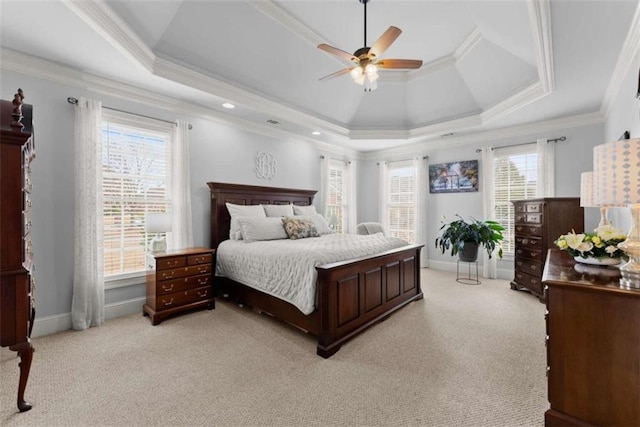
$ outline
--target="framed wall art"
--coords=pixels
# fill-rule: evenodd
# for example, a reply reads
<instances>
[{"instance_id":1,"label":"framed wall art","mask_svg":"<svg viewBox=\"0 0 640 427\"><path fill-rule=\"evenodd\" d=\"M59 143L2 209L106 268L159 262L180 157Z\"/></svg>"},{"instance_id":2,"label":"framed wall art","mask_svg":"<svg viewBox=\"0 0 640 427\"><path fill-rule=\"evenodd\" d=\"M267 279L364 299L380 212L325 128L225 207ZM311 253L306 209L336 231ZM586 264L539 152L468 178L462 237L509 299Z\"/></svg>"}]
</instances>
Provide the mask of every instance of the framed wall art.
<instances>
[{"instance_id":1,"label":"framed wall art","mask_svg":"<svg viewBox=\"0 0 640 427\"><path fill-rule=\"evenodd\" d=\"M429 181L430 193L445 193L468 192L477 192L479 180L478 173L478 160L468 160L466 161L461 161L429 165Z\"/></svg>"}]
</instances>

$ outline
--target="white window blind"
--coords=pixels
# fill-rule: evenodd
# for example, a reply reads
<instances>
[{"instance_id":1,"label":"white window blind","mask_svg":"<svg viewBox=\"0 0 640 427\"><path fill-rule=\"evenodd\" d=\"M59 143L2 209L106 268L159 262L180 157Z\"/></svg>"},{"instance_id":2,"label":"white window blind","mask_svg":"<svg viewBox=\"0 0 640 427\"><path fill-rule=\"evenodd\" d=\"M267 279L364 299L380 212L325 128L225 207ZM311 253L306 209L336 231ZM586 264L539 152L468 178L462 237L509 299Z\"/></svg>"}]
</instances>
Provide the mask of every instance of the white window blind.
<instances>
[{"instance_id":1,"label":"white window blind","mask_svg":"<svg viewBox=\"0 0 640 427\"><path fill-rule=\"evenodd\" d=\"M416 193L416 172L412 161L402 161L388 163L388 205L386 231L389 236L401 238L410 243L416 243L416 237L417 200Z\"/></svg>"},{"instance_id":2,"label":"white window blind","mask_svg":"<svg viewBox=\"0 0 640 427\"><path fill-rule=\"evenodd\" d=\"M346 169L344 163L332 160L329 166L329 176L327 212L328 216L336 215L338 219L338 224L335 228L336 232L341 233L343 230L344 211L346 199L345 176Z\"/></svg>"},{"instance_id":3,"label":"white window blind","mask_svg":"<svg viewBox=\"0 0 640 427\"><path fill-rule=\"evenodd\" d=\"M148 236L145 231L145 212L162 212L167 210L168 165L170 164L170 128L165 132L154 129L148 129L120 122L114 117L109 117L107 121L103 121L102 130L103 153L102 158L103 182L104 252L104 277L111 277L144 271L145 267L144 255L153 236Z\"/></svg>"},{"instance_id":4,"label":"white window blind","mask_svg":"<svg viewBox=\"0 0 640 427\"><path fill-rule=\"evenodd\" d=\"M494 183L495 205L495 217L498 222L505 227L503 246L504 254L514 255L514 210L511 201L525 199L536 198L537 170L537 160L536 143L515 147L507 147L494 150Z\"/></svg>"}]
</instances>

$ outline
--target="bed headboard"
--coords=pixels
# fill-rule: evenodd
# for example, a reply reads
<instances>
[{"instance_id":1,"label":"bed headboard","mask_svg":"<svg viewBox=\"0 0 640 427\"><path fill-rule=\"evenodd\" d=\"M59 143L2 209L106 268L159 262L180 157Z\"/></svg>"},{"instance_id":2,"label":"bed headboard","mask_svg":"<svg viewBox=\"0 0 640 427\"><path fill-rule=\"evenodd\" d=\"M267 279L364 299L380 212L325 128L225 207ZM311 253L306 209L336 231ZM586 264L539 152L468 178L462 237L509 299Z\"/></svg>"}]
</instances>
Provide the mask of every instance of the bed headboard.
<instances>
[{"instance_id":1,"label":"bed headboard","mask_svg":"<svg viewBox=\"0 0 640 427\"><path fill-rule=\"evenodd\" d=\"M291 204L303 206L311 205L316 191L310 190L291 189L234 184L209 182L208 185L211 193L210 234L211 232L210 247L215 249L223 241L229 239L230 221L230 216L224 203L229 203L241 205L248 205L269 204L276 205Z\"/></svg>"}]
</instances>

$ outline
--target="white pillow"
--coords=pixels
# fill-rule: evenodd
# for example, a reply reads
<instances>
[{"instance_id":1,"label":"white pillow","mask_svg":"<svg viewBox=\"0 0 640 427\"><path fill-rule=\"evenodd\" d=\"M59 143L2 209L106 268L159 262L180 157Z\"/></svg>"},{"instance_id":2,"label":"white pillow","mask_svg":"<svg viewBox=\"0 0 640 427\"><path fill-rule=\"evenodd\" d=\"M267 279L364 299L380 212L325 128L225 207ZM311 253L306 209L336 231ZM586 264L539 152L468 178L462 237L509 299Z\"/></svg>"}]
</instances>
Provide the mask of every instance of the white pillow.
<instances>
[{"instance_id":1,"label":"white pillow","mask_svg":"<svg viewBox=\"0 0 640 427\"><path fill-rule=\"evenodd\" d=\"M268 240L287 239L288 237L281 219L280 217L268 217L264 218L256 217L239 217L237 220L241 227L244 240L248 242Z\"/></svg>"},{"instance_id":2,"label":"white pillow","mask_svg":"<svg viewBox=\"0 0 640 427\"><path fill-rule=\"evenodd\" d=\"M292 205L262 205L267 217L275 217L294 216L294 211Z\"/></svg>"},{"instance_id":3,"label":"white pillow","mask_svg":"<svg viewBox=\"0 0 640 427\"><path fill-rule=\"evenodd\" d=\"M242 230L237 220L238 217L260 217L265 218L266 216L265 212L261 205L237 205L229 203L225 203L228 211L231 217L229 238L233 240L240 240L243 238L242 234Z\"/></svg>"},{"instance_id":4,"label":"white pillow","mask_svg":"<svg viewBox=\"0 0 640 427\"><path fill-rule=\"evenodd\" d=\"M302 206L293 205L294 215L303 215L310 216L317 213L317 212L314 205Z\"/></svg>"},{"instance_id":5,"label":"white pillow","mask_svg":"<svg viewBox=\"0 0 640 427\"><path fill-rule=\"evenodd\" d=\"M330 227L326 219L321 215L316 213L317 214L310 215L311 220L313 221L317 230L320 235L330 234L334 232Z\"/></svg>"}]
</instances>

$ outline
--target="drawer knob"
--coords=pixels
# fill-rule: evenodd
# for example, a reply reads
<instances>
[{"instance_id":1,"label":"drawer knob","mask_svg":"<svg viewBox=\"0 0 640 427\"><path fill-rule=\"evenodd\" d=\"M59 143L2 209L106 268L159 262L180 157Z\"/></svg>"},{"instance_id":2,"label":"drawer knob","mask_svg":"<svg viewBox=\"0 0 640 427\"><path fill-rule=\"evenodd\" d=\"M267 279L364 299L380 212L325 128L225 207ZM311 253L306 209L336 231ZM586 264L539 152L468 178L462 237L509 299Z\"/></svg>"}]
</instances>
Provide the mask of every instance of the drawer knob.
<instances>
[{"instance_id":1,"label":"drawer knob","mask_svg":"<svg viewBox=\"0 0 640 427\"><path fill-rule=\"evenodd\" d=\"M162 278L164 279L168 279L173 278L174 273L173 271L170 273L162 273Z\"/></svg>"},{"instance_id":2,"label":"drawer knob","mask_svg":"<svg viewBox=\"0 0 640 427\"><path fill-rule=\"evenodd\" d=\"M169 292L173 290L174 285L173 282L170 286L162 285L162 290L165 292Z\"/></svg>"},{"instance_id":3,"label":"drawer knob","mask_svg":"<svg viewBox=\"0 0 640 427\"><path fill-rule=\"evenodd\" d=\"M198 279L198 283L199 285L203 285L208 283L208 278L204 278L202 279Z\"/></svg>"},{"instance_id":4,"label":"drawer knob","mask_svg":"<svg viewBox=\"0 0 640 427\"><path fill-rule=\"evenodd\" d=\"M168 306L172 305L173 301L173 297L168 301L164 301L164 306Z\"/></svg>"},{"instance_id":5,"label":"drawer knob","mask_svg":"<svg viewBox=\"0 0 640 427\"><path fill-rule=\"evenodd\" d=\"M530 256L533 257L537 256L536 255L536 253L534 252L530 252Z\"/></svg>"},{"instance_id":6,"label":"drawer knob","mask_svg":"<svg viewBox=\"0 0 640 427\"><path fill-rule=\"evenodd\" d=\"M198 296L201 298L203 298L207 296L208 295L208 291L206 290L202 291L198 291Z\"/></svg>"},{"instance_id":7,"label":"drawer knob","mask_svg":"<svg viewBox=\"0 0 640 427\"><path fill-rule=\"evenodd\" d=\"M531 245L535 245L537 244L537 240L532 240L530 241Z\"/></svg>"},{"instance_id":8,"label":"drawer knob","mask_svg":"<svg viewBox=\"0 0 640 427\"><path fill-rule=\"evenodd\" d=\"M537 266L536 265L532 265L531 264L530 269L534 271L537 270Z\"/></svg>"},{"instance_id":9,"label":"drawer knob","mask_svg":"<svg viewBox=\"0 0 640 427\"><path fill-rule=\"evenodd\" d=\"M201 273L205 273L207 272L207 268L205 267L203 268L202 268L198 271Z\"/></svg>"}]
</instances>

